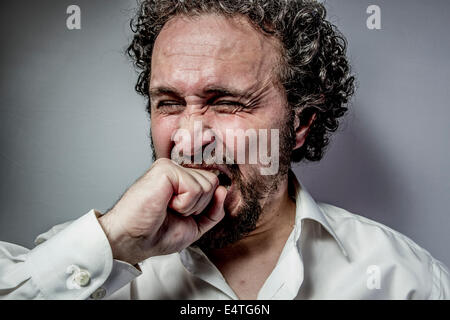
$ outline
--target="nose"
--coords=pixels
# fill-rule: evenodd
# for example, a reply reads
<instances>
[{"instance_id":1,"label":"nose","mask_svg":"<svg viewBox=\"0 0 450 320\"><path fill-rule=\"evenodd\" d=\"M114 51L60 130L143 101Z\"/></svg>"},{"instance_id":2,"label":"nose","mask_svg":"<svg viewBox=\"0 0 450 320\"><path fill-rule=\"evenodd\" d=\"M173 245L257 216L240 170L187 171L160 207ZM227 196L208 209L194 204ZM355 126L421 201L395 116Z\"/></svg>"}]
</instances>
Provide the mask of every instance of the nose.
<instances>
[{"instance_id":1,"label":"nose","mask_svg":"<svg viewBox=\"0 0 450 320\"><path fill-rule=\"evenodd\" d=\"M214 134L212 134L212 131L206 121L208 119L204 116L198 114L186 117L180 121L179 129L176 131L172 140L175 142L175 148L178 154L181 154L185 157L194 157L194 163L198 162L197 158L201 159L202 152L204 148L215 140Z\"/></svg>"}]
</instances>

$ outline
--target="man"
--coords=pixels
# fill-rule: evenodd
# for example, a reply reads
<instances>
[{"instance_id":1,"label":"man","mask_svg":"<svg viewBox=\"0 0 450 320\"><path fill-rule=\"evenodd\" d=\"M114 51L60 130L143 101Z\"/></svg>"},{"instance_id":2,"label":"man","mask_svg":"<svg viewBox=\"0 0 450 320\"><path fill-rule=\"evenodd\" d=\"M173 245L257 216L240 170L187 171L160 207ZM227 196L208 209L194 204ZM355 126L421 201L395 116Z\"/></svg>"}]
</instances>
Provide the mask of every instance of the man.
<instances>
[{"instance_id":1,"label":"man","mask_svg":"<svg viewBox=\"0 0 450 320\"><path fill-rule=\"evenodd\" d=\"M2 243L0 252L0 293L4 298L97 299L441 299L450 297L450 277L447 269L427 252L402 235L382 225L333 206L315 202L290 170L290 163L305 160L320 161L330 133L336 129L354 89L345 52L345 39L325 18L325 8L315 1L285 0L225 0L207 1L157 0L143 1L133 26L135 35L128 51L141 71L136 90L148 98L148 111L151 115L153 166L121 198L105 215L93 210L74 222L58 226L37 238L38 246L31 251L8 243ZM237 135L231 140L226 139L227 130L257 132L257 147L251 145L251 135ZM263 153L261 141L269 143L270 148ZM259 157L256 162L250 161L255 152ZM265 131L276 132L270 135L258 134ZM267 152L275 156L266 161ZM275 164L275 172L267 169Z\"/></svg>"}]
</instances>

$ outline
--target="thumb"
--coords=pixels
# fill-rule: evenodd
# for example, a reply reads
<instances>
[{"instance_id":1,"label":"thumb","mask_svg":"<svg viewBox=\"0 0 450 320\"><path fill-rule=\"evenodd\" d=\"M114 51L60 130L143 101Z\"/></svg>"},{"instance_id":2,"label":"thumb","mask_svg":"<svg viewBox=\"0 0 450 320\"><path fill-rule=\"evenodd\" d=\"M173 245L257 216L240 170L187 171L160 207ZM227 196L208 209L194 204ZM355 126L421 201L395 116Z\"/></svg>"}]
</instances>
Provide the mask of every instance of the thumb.
<instances>
[{"instance_id":1,"label":"thumb","mask_svg":"<svg viewBox=\"0 0 450 320\"><path fill-rule=\"evenodd\" d=\"M225 214L224 209L224 203L227 193L226 187L220 186L215 190L213 197L212 204L207 211L203 214L199 215L197 219L196 219L198 230L199 231L197 237L195 241L197 240L205 233L217 224L223 218Z\"/></svg>"}]
</instances>

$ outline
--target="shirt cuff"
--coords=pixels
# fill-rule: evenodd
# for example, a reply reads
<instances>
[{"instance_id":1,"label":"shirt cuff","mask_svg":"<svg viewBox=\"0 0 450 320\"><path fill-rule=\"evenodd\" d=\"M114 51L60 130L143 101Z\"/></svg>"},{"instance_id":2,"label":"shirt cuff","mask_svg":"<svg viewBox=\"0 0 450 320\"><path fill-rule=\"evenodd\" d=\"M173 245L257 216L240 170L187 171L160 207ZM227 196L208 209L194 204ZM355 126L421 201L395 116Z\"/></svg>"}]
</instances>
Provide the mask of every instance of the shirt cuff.
<instances>
[{"instance_id":1,"label":"shirt cuff","mask_svg":"<svg viewBox=\"0 0 450 320\"><path fill-rule=\"evenodd\" d=\"M46 299L101 299L108 296L128 283L141 274L139 270L127 263L113 259L109 242L97 219L101 214L93 209L83 216L76 220L31 251L26 260L26 265L32 281Z\"/></svg>"}]
</instances>

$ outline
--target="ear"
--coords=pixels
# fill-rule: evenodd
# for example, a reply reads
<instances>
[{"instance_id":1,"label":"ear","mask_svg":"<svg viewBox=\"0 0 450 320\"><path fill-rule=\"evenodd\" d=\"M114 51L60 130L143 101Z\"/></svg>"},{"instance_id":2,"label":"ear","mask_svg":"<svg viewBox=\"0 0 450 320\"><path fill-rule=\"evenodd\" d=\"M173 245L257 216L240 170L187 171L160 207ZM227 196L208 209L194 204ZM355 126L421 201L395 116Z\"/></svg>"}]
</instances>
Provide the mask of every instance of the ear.
<instances>
[{"instance_id":1,"label":"ear","mask_svg":"<svg viewBox=\"0 0 450 320\"><path fill-rule=\"evenodd\" d=\"M299 148L302 147L305 142L307 136L309 132L311 126L314 121L315 121L316 117L316 113L313 113L309 120L307 124L303 124L303 126L300 122L300 115L298 114L296 115L294 123L295 129L296 143L294 148L292 149L295 150Z\"/></svg>"}]
</instances>

